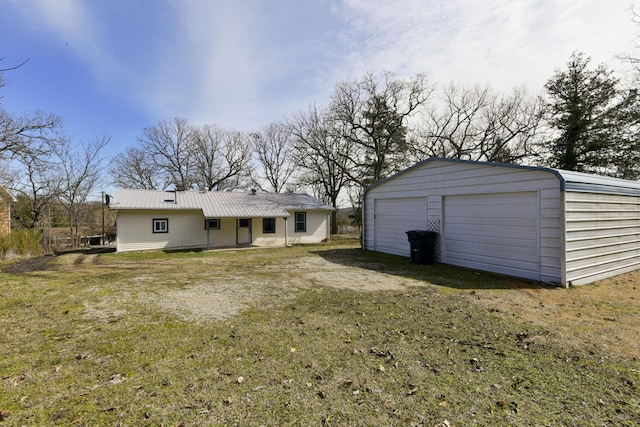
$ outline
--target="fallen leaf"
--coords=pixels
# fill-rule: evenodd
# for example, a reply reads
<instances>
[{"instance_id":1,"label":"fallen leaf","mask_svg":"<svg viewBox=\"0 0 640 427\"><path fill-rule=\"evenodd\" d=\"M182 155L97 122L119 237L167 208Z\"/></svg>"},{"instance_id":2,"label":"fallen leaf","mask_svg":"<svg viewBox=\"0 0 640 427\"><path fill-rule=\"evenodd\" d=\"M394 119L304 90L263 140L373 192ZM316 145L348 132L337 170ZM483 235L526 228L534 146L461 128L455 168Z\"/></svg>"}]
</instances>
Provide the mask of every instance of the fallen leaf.
<instances>
[{"instance_id":1,"label":"fallen leaf","mask_svg":"<svg viewBox=\"0 0 640 427\"><path fill-rule=\"evenodd\" d=\"M119 374L115 374L110 377L109 383L113 384L117 384L122 383L125 379L123 375Z\"/></svg>"},{"instance_id":2,"label":"fallen leaf","mask_svg":"<svg viewBox=\"0 0 640 427\"><path fill-rule=\"evenodd\" d=\"M237 379L237 383L240 384L242 384L245 380L243 376L239 376Z\"/></svg>"},{"instance_id":3,"label":"fallen leaf","mask_svg":"<svg viewBox=\"0 0 640 427\"><path fill-rule=\"evenodd\" d=\"M386 372L384 371L386 370L384 366L380 364L378 368L378 371L382 372Z\"/></svg>"}]
</instances>

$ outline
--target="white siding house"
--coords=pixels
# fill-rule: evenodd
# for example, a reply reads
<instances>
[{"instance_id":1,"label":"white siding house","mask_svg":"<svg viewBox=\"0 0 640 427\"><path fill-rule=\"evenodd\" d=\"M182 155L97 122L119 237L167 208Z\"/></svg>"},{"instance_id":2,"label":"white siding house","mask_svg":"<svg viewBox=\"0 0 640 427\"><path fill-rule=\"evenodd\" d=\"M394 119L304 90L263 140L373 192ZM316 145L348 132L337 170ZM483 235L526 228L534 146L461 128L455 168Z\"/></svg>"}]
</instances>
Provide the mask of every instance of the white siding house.
<instances>
[{"instance_id":1,"label":"white siding house","mask_svg":"<svg viewBox=\"0 0 640 427\"><path fill-rule=\"evenodd\" d=\"M546 168L435 158L430 158L368 188L364 196L363 222L364 226L363 249L409 256L410 247L405 232L409 230L427 230L439 232L436 243L436 260L443 263L568 286L584 284L640 268L640 183L593 175Z\"/></svg>"},{"instance_id":2,"label":"white siding house","mask_svg":"<svg viewBox=\"0 0 640 427\"><path fill-rule=\"evenodd\" d=\"M116 247L118 252L138 250L159 249L208 248L240 246L282 246L301 243L315 243L328 240L330 236L330 214L333 208L307 194L290 194L219 192L172 191L120 189L110 201L109 208L117 212L116 223L117 232Z\"/></svg>"}]
</instances>

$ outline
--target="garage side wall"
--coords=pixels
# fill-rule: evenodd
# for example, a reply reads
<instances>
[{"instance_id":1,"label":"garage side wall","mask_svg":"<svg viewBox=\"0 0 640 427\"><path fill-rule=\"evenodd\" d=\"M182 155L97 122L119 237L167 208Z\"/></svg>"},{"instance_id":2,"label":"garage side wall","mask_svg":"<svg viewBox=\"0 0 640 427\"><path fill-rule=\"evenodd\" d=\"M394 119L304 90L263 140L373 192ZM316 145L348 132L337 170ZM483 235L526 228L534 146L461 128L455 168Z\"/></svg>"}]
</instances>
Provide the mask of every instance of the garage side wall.
<instances>
[{"instance_id":1,"label":"garage side wall","mask_svg":"<svg viewBox=\"0 0 640 427\"><path fill-rule=\"evenodd\" d=\"M573 285L580 285L635 270L640 268L640 197L636 196L571 191L567 190L565 195L566 203L566 248L567 282Z\"/></svg>"},{"instance_id":2,"label":"garage side wall","mask_svg":"<svg viewBox=\"0 0 640 427\"><path fill-rule=\"evenodd\" d=\"M549 282L561 282L562 217L561 210L560 182L557 176L549 171L487 164L437 160L430 160L409 169L369 189L365 196L364 229L364 249L395 254L408 257L410 248L404 231L415 228L437 231L439 236L436 254L438 261ZM514 225L525 222L535 227L533 241L527 249L530 260L527 273L519 274L518 268L508 271L491 265L483 260L452 252L458 248L465 247L464 237L485 226L473 213L473 207L469 208L469 215L459 216L445 225L448 219L444 204L451 204L458 195L495 201L494 211L504 213L498 201L524 193L535 199L535 203L528 206L537 211L520 221L517 209L512 212ZM471 242L476 252L490 255L491 246L498 248L501 236L494 235L485 237L493 242L484 244L482 239ZM410 210L406 209L408 200L423 201L424 212L419 214L415 207ZM379 233L382 227L395 227L393 242L389 233L381 240L385 233ZM492 230L485 228L484 233L508 233L495 225ZM383 217L376 206L387 205ZM458 240L457 248L452 246L453 237ZM398 202L396 210L391 206Z\"/></svg>"}]
</instances>

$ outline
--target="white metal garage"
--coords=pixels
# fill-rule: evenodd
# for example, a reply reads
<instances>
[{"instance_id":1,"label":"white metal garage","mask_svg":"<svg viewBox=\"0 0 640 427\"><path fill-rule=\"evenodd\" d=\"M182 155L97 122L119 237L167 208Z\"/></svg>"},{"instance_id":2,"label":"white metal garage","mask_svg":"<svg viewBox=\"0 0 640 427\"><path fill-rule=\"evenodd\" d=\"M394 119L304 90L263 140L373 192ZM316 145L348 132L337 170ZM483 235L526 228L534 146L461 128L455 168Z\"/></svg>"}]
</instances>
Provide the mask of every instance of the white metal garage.
<instances>
[{"instance_id":1,"label":"white metal garage","mask_svg":"<svg viewBox=\"0 0 640 427\"><path fill-rule=\"evenodd\" d=\"M382 199L376 201L374 205L375 215L375 219L374 238L376 246L382 252L398 255L405 255L409 253L410 247L407 239L402 240L397 238L398 234L403 234L408 230L419 229L423 229L426 223L427 210L425 197L419 197L417 198L404 198ZM403 212L403 221L397 222L398 211Z\"/></svg>"},{"instance_id":2,"label":"white metal garage","mask_svg":"<svg viewBox=\"0 0 640 427\"><path fill-rule=\"evenodd\" d=\"M494 272L539 280L538 263L539 258L538 225L539 213L537 192L507 193L445 196L443 230L441 242L444 263L483 270L489 268Z\"/></svg>"},{"instance_id":3,"label":"white metal garage","mask_svg":"<svg viewBox=\"0 0 640 427\"><path fill-rule=\"evenodd\" d=\"M439 243L436 249L436 260L444 263L547 282L559 283L565 286L583 284L640 268L640 183L548 168L434 158L430 158L372 186L365 191L363 214L363 248L410 257L409 246L405 232L414 228L439 232Z\"/></svg>"}]
</instances>

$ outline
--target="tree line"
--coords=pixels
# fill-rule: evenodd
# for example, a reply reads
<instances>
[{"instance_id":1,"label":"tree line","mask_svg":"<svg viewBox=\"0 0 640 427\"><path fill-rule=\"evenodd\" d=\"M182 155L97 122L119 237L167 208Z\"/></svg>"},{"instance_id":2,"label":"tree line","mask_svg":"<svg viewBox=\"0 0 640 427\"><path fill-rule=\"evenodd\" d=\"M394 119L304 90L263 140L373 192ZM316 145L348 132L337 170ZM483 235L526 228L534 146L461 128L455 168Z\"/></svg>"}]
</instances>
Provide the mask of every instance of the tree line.
<instances>
[{"instance_id":1,"label":"tree line","mask_svg":"<svg viewBox=\"0 0 640 427\"><path fill-rule=\"evenodd\" d=\"M111 159L108 174L117 187L152 189L197 189L209 191L230 191L254 187L273 192L308 191L335 207L345 197L357 208L364 188L430 156L480 161L542 165L568 170L595 173L628 179L638 179L640 175L639 105L636 85L622 81L603 65L592 66L590 57L577 51L546 83L542 95L531 95L523 88L514 88L510 93L501 93L488 86L455 84L441 86L430 83L424 74L402 79L389 72L364 74L361 78L338 83L326 106L315 105L252 133L227 130L215 124L195 125L180 117L164 120L144 129L133 145ZM77 225L82 215L79 209L102 175L102 151L109 141L108 137L77 143L60 134L60 118L39 114L16 116L8 113L0 106L0 156L14 167L3 174L6 186L20 195L28 205L21 210L18 219L24 227L39 227L44 210L54 199L64 207L70 226Z\"/></svg>"}]
</instances>

